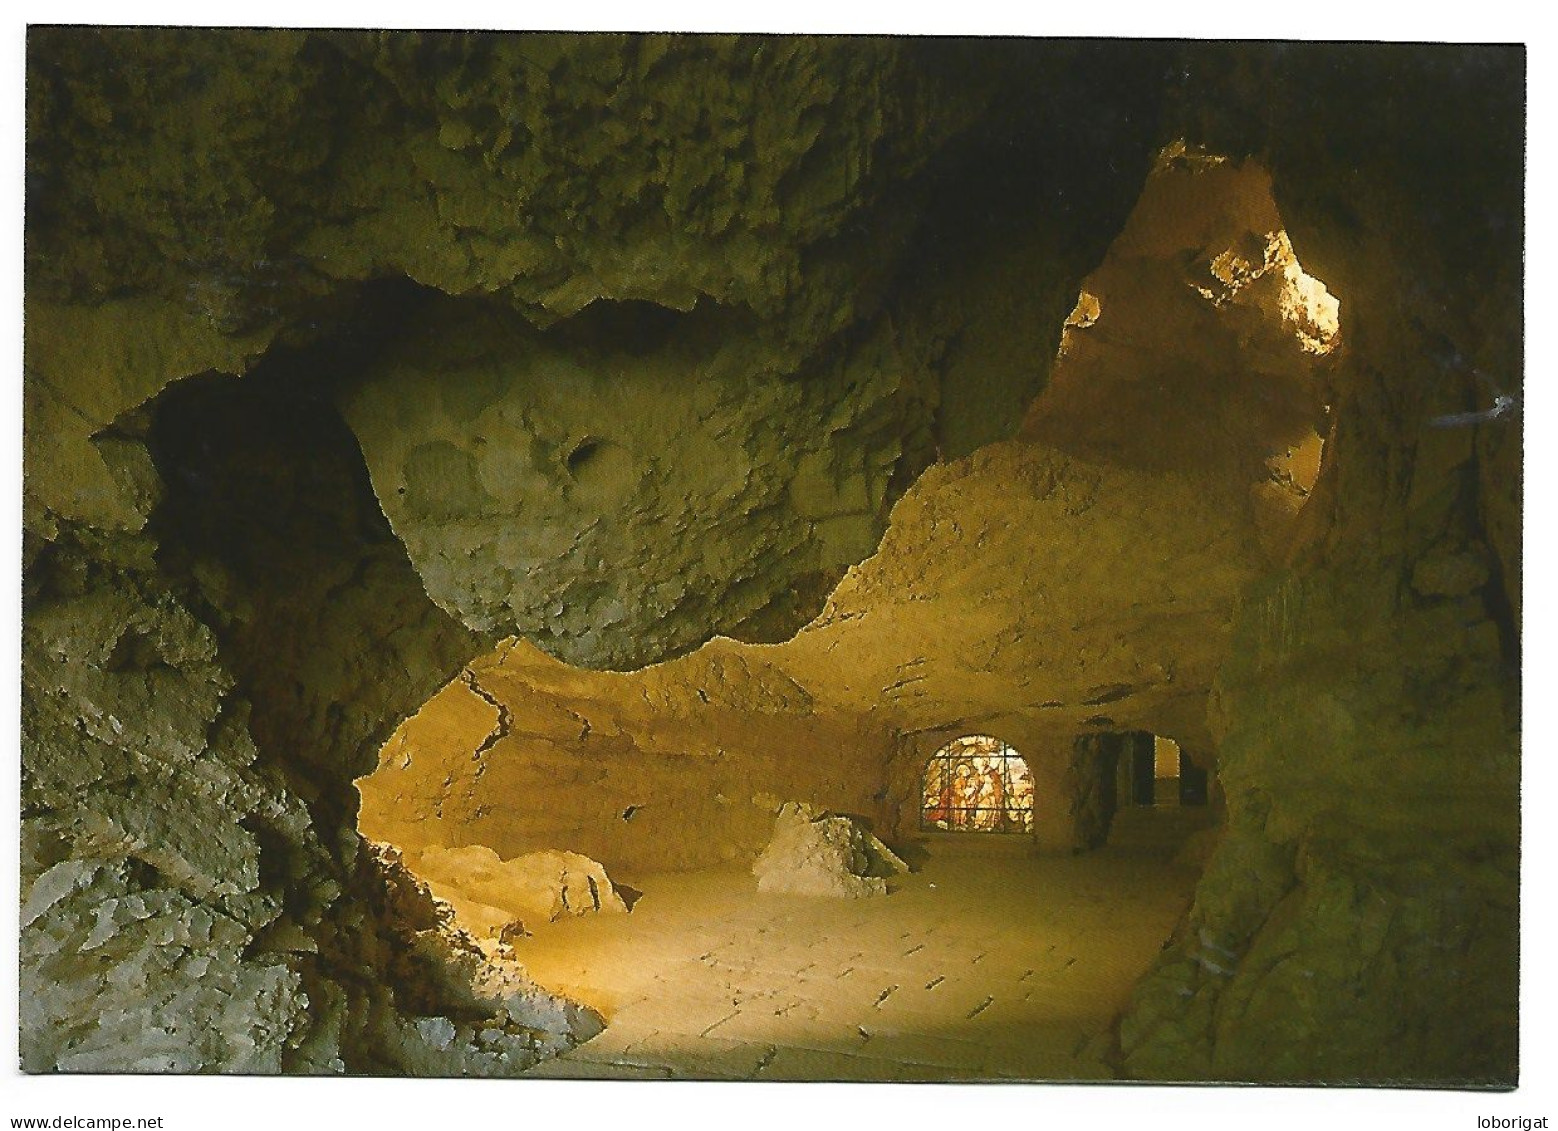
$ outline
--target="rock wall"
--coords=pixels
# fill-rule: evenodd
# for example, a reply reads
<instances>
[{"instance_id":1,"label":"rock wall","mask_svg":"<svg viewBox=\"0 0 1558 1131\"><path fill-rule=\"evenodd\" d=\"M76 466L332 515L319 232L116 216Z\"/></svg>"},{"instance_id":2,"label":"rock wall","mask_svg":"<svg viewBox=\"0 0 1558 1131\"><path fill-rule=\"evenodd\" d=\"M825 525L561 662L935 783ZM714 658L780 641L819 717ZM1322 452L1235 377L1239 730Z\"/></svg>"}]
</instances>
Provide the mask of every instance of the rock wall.
<instances>
[{"instance_id":1,"label":"rock wall","mask_svg":"<svg viewBox=\"0 0 1558 1131\"><path fill-rule=\"evenodd\" d=\"M1127 1070L1145 1076L1505 1084L1516 1080L1518 835L1518 581L1498 564L1519 557L1509 513L1519 495L1517 416L1464 417L1493 408L1492 387L1519 395L1522 59L1518 50L1305 50L1283 57L1224 100L1231 111L1205 128L1270 151L1275 189L1299 254L1345 297L1348 345L1333 379L1336 428L1318 488L1328 528L1320 544L1288 570L1258 584L1241 605L1231 660L1219 677L1216 718L1229 824L1177 943L1141 988L1119 1031Z\"/></svg>"},{"instance_id":2,"label":"rock wall","mask_svg":"<svg viewBox=\"0 0 1558 1131\"><path fill-rule=\"evenodd\" d=\"M376 772L360 781L363 833L413 852L426 846L484 845L506 858L549 848L577 851L603 862L613 876L629 880L656 871L750 863L769 839L779 805L791 799L883 821L880 772L892 746L892 734L865 717L828 712L801 686L739 645L723 640L687 657L633 673L599 673L570 668L524 644L507 645L471 664L386 742Z\"/></svg>"},{"instance_id":3,"label":"rock wall","mask_svg":"<svg viewBox=\"0 0 1558 1131\"><path fill-rule=\"evenodd\" d=\"M114 443L136 446L157 506L141 533L105 534L66 524L28 568L23 679L22 1062L26 1071L517 1072L584 1033L569 1007L496 972L459 940L442 937L432 901L357 837L350 768L373 756L394 717L422 697L478 643L429 603L374 505L348 432L324 405L274 384L215 379L179 386L137 420L121 421Z\"/></svg>"}]
</instances>

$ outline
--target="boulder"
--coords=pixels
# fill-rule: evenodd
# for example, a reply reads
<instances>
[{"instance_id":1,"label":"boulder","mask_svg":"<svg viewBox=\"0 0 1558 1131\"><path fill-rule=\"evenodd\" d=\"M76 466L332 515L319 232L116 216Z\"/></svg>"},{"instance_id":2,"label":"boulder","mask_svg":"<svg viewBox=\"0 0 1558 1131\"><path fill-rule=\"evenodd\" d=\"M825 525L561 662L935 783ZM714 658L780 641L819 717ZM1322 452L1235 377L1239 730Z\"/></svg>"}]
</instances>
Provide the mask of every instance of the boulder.
<instances>
[{"instance_id":1,"label":"boulder","mask_svg":"<svg viewBox=\"0 0 1558 1131\"><path fill-rule=\"evenodd\" d=\"M773 838L752 866L761 892L856 898L887 893L886 876L907 872L907 866L853 816L831 814L804 803L785 803L777 814Z\"/></svg>"},{"instance_id":2,"label":"boulder","mask_svg":"<svg viewBox=\"0 0 1558 1131\"><path fill-rule=\"evenodd\" d=\"M461 926L479 937L510 937L524 933L524 922L552 922L567 916L627 912L628 906L600 863L576 852L544 851L504 860L493 850L480 844L451 848L430 845L407 859L411 867L428 885L435 896L451 905Z\"/></svg>"}]
</instances>

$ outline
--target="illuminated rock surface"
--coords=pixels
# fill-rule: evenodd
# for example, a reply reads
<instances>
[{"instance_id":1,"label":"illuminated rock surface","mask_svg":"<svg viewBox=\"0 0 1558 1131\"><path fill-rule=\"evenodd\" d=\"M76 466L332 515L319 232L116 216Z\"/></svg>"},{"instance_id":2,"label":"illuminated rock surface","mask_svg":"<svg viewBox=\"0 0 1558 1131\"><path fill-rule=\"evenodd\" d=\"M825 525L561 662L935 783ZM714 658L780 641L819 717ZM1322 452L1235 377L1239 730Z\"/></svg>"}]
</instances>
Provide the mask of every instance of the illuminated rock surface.
<instances>
[{"instance_id":1,"label":"illuminated rock surface","mask_svg":"<svg viewBox=\"0 0 1558 1131\"><path fill-rule=\"evenodd\" d=\"M1521 479L1522 55L1505 48L428 35L41 28L29 32L23 667L21 1051L26 1070L516 1074L598 1032L601 1019L526 982L498 932L478 940L452 931L402 861L371 848L581 853L628 883L674 869L751 867L781 798L867 818L888 843L917 838L923 764L953 737L993 733L1020 751L1034 773L1036 869L1061 869L1106 834L1094 741L1132 731L1172 737L1212 772L1216 841L1188 908L1182 872L1145 933L1089 1008L1087 1072L1149 1078L1507 1085L1516 1079ZM556 923L547 930L631 929L637 914ZM887 1063L935 1064L910 1040Z\"/></svg>"},{"instance_id":2,"label":"illuminated rock surface","mask_svg":"<svg viewBox=\"0 0 1558 1131\"><path fill-rule=\"evenodd\" d=\"M906 865L853 818L821 812L808 805L786 803L775 817L773 837L754 862L751 870L757 878L757 890L764 892L856 898L888 894L887 877L907 870Z\"/></svg>"},{"instance_id":3,"label":"illuminated rock surface","mask_svg":"<svg viewBox=\"0 0 1558 1131\"><path fill-rule=\"evenodd\" d=\"M525 923L551 922L566 916L625 913L629 908L600 864L574 852L534 853L506 860L481 844L450 849L433 846L416 853L409 861L417 876L425 881L434 895L453 906L461 926L480 934L501 937L525 933Z\"/></svg>"}]
</instances>

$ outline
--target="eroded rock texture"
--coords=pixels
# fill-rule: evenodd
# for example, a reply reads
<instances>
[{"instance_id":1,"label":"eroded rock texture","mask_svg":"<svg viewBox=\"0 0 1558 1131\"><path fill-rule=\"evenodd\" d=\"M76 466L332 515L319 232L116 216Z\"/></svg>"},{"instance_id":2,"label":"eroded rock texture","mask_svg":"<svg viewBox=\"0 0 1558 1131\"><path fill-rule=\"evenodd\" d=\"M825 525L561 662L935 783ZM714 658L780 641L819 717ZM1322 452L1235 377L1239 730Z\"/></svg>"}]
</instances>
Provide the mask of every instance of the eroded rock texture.
<instances>
[{"instance_id":1,"label":"eroded rock texture","mask_svg":"<svg viewBox=\"0 0 1558 1131\"><path fill-rule=\"evenodd\" d=\"M891 499L942 447L962 450L1011 428L1047 366L990 365L1008 346L971 326L1054 340L1056 317L1127 209L1150 150L1158 46L1123 49L1144 68L1141 83L1106 82L1095 45L1054 46L1040 69L1019 45L648 36L502 36L42 29L33 36L28 113L35 209L29 209L29 523L46 531L59 515L133 527L123 473L87 438L170 382L208 369L244 373L275 340L317 337L376 280L407 280L463 301L385 326L413 331L347 400L386 511L439 605L478 631L522 632L572 661L625 667L697 645L711 628L778 640L809 619L844 566L871 552ZM563 407L534 386L554 382L581 395ZM1118 124L1109 146L1075 115ZM620 570L602 584L602 561L651 571Z\"/></svg>"},{"instance_id":2,"label":"eroded rock texture","mask_svg":"<svg viewBox=\"0 0 1558 1131\"><path fill-rule=\"evenodd\" d=\"M1250 117L1230 113L1209 129L1270 149L1276 195L1305 264L1344 296L1347 348L1333 379L1334 434L1316 492L1328 525L1322 544L1291 569L1261 582L1242 603L1231 660L1220 673L1216 726L1230 821L1176 949L1141 991L1120 1032L1128 1068L1142 1075L1510 1082L1515 1063L1518 812L1518 579L1497 564L1519 556L1508 514L1519 498L1519 421L1508 416L1446 425L1440 418L1493 408L1489 386L1519 393L1521 86L1517 58L1498 51L1463 53L1295 50L1224 95Z\"/></svg>"},{"instance_id":3,"label":"eroded rock texture","mask_svg":"<svg viewBox=\"0 0 1558 1131\"><path fill-rule=\"evenodd\" d=\"M957 733L996 733L1030 759L1052 847L1085 847L1108 824L1078 769L1125 730L1166 734L1214 758L1228 822L1183 927L1119 1025L1120 1071L1146 1077L1506 1083L1514 1076L1520 445L1520 54L1502 49L1294 47L39 29L29 37L23 802L22 1054L28 1070L512 1072L590 1032L599 1021L525 986L500 949L452 934L404 866L360 839L352 778L366 773L364 831L410 850L480 844L504 859L549 848L646 869L751 861L783 797L908 828L925 758Z\"/></svg>"},{"instance_id":4,"label":"eroded rock texture","mask_svg":"<svg viewBox=\"0 0 1558 1131\"><path fill-rule=\"evenodd\" d=\"M761 892L855 899L889 893L887 877L907 871L907 865L852 817L824 812L806 804L786 803L775 817L773 837L751 866Z\"/></svg>"},{"instance_id":5,"label":"eroded rock texture","mask_svg":"<svg viewBox=\"0 0 1558 1131\"><path fill-rule=\"evenodd\" d=\"M1040 781L1042 839L1052 847L1095 847L1103 833L1076 795L1087 788L1071 764L1075 736L1138 730L1174 735L1198 749L1210 746L1207 698L1226 654L1235 602L1294 538L1306 489L1272 467L1319 418L1324 350L1309 349L1280 280L1292 264L1266 175L1257 167L1173 149L1158 161L1126 228L1082 290L1108 310L1069 320L1047 390L1032 403L1021 441L998 442L926 470L896 505L877 553L847 572L815 619L783 644L764 648L716 638L693 655L630 674L593 675L535 661L531 648L504 649L468 672L517 722L479 751L495 707L452 684L384 750L378 774L363 781L370 833L398 843L459 845L474 838L505 853L557 844L593 853L614 866L671 866L750 857L762 843L745 799L755 790L870 815L886 829L909 834L918 822L919 773L939 742L969 732L997 733L1020 749ZM701 793L650 767L687 765L708 749L752 785L745 789L714 769ZM1244 272L1271 275L1232 289L1219 281L1232 250L1245 249ZM560 494L555 509L598 530L614 520L568 504ZM669 835L678 820L694 820L703 833L692 846ZM638 749L632 760L611 759L609 741ZM507 527L493 538L529 538L529 527ZM1040 371L1044 354L1012 362ZM653 577L658 560L630 572ZM637 409L650 422L658 400ZM736 799L711 809L707 796ZM546 807L515 800L548 796ZM809 450L801 435L786 450ZM618 820L630 805L643 816Z\"/></svg>"},{"instance_id":6,"label":"eroded rock texture","mask_svg":"<svg viewBox=\"0 0 1558 1131\"><path fill-rule=\"evenodd\" d=\"M26 596L24 671L22 1057L28 1071L517 1072L576 1040L583 1029L557 1021L569 1008L532 987L482 988L492 973L466 943L443 936L429 896L357 837L350 767L372 760L390 721L443 680L477 642L427 601L401 549L386 533L343 425L278 385L242 385L227 378L181 386L158 404L148 430L126 421L116 443L136 444L163 498L146 532L105 536L69 526L36 554Z\"/></svg>"},{"instance_id":7,"label":"eroded rock texture","mask_svg":"<svg viewBox=\"0 0 1558 1131\"><path fill-rule=\"evenodd\" d=\"M538 645L566 659L613 666L696 646L715 628L757 639L781 639L806 619L843 569L874 550L895 487L929 455L905 450L904 435L923 427L928 367L899 349L884 319L810 380L765 374L751 332L716 313L601 315L566 336L538 334L507 314L446 303L429 312L418 334L349 395L346 415L360 438L379 495L436 602L484 631L522 625Z\"/></svg>"},{"instance_id":8,"label":"eroded rock texture","mask_svg":"<svg viewBox=\"0 0 1558 1131\"><path fill-rule=\"evenodd\" d=\"M1097 461L1149 470L1187 473L1226 489L1247 484L1248 508L1263 545L1279 556L1289 551L1297 515L1313 489L1327 432L1330 359L1342 340L1338 300L1298 262L1271 191L1270 176L1258 161L1191 151L1177 143L1164 148L1125 227L1100 266L1085 281L1077 306L1068 318L1052 379L1023 422L1022 437Z\"/></svg>"}]
</instances>

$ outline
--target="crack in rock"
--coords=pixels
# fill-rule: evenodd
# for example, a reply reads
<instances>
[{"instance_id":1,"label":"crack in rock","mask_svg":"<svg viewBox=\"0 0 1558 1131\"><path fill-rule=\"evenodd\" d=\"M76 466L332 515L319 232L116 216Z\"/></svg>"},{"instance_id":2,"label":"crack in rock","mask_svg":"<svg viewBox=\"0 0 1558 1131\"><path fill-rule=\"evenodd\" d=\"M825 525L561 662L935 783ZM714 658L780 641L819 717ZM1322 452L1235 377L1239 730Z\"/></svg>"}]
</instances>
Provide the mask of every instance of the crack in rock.
<instances>
[{"instance_id":1,"label":"crack in rock","mask_svg":"<svg viewBox=\"0 0 1558 1131\"><path fill-rule=\"evenodd\" d=\"M492 707L497 713L497 720L487 735L473 752L473 759L478 761L501 740L509 735L512 724L512 715L507 706L481 686L474 672L467 668L461 672L461 680L472 693Z\"/></svg>"}]
</instances>

